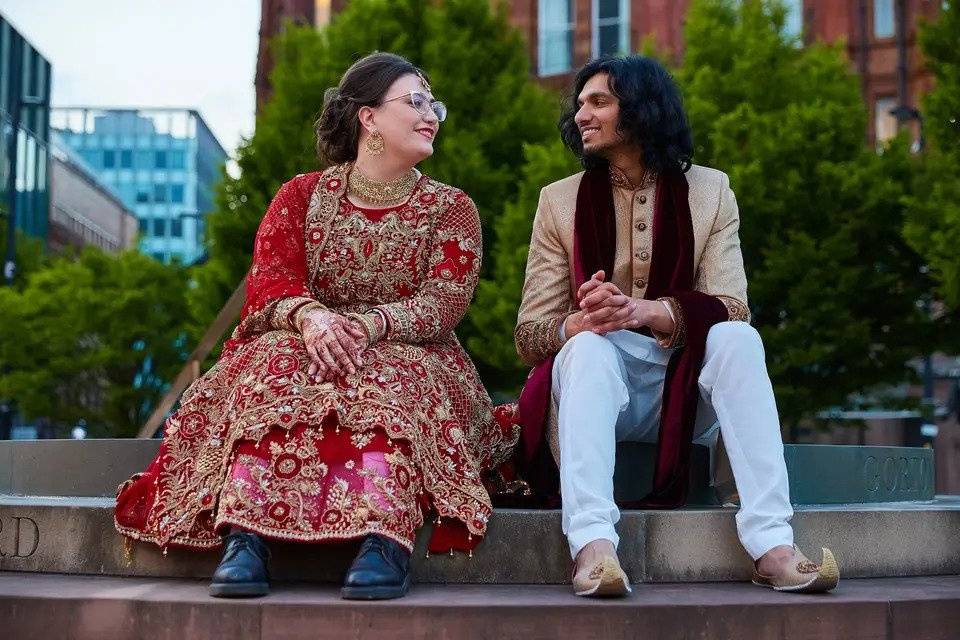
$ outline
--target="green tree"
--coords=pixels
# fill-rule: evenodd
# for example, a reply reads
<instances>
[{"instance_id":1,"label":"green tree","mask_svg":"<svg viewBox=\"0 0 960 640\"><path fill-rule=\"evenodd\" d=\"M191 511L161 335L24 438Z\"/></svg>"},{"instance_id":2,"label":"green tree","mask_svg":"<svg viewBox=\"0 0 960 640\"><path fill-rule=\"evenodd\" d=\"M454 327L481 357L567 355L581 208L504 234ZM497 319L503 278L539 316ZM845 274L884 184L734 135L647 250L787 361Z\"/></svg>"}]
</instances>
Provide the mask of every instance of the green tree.
<instances>
[{"instance_id":1,"label":"green tree","mask_svg":"<svg viewBox=\"0 0 960 640\"><path fill-rule=\"evenodd\" d=\"M945 3L937 21L922 28L920 38L926 64L936 79L936 86L923 100L925 128L929 144L924 154L922 170L917 173L913 196L908 199L911 215L905 226L905 235L913 247L924 256L938 282L940 298L954 314L960 307L960 215L960 48L956 45L960 39L960 3L952 0Z\"/></svg>"},{"instance_id":2,"label":"green tree","mask_svg":"<svg viewBox=\"0 0 960 640\"><path fill-rule=\"evenodd\" d=\"M150 258L130 251L116 257L88 247L76 259L61 257L29 274L22 289L0 289L0 363L0 397L15 398L21 411L29 418L46 417L59 424L70 425L84 418L95 430L92 435L133 436L187 356L183 328L187 310L185 301L186 273L181 267L163 265Z\"/></svg>"},{"instance_id":3,"label":"green tree","mask_svg":"<svg viewBox=\"0 0 960 640\"><path fill-rule=\"evenodd\" d=\"M16 268L13 286L17 288L22 287L28 274L42 266L45 260L45 254L43 241L17 230L15 244L15 260ZM5 205L0 205L0 263L6 260L7 240L7 226L6 209ZM0 282L0 286L4 286L4 282ZM0 280L4 276L0 273ZM2 270L2 264L0 264L0 271Z\"/></svg>"},{"instance_id":4,"label":"green tree","mask_svg":"<svg viewBox=\"0 0 960 640\"><path fill-rule=\"evenodd\" d=\"M523 381L527 368L519 362L514 345L513 334L520 302L533 220L542 187L580 170L575 158L563 145L558 138L553 142L525 146L524 151L525 164L521 170L517 197L505 205L503 213L494 223L495 245L488 258L493 265L490 277L481 279L469 319L476 329L466 343L473 357L497 375L487 375L494 389L501 391L515 391Z\"/></svg>"},{"instance_id":5,"label":"green tree","mask_svg":"<svg viewBox=\"0 0 960 640\"><path fill-rule=\"evenodd\" d=\"M515 196L524 143L545 141L553 135L558 106L555 98L529 79L529 64L521 36L507 21L505 4L493 12L486 0L449 0L438 4L429 0L354 0L323 30L290 26L271 46L276 63L271 79L275 93L258 118L256 132L237 152L241 177L225 179L209 222L210 262L199 270L189 302L196 321L195 332L203 329L249 267L254 234L269 201L281 183L296 174L316 169L313 124L320 111L324 91L338 82L344 70L358 58L378 49L403 55L429 72L435 94L449 105L451 115L441 128L435 155L421 166L431 176L464 189L475 199L487 229L503 211L503 203Z\"/></svg>"},{"instance_id":6,"label":"green tree","mask_svg":"<svg viewBox=\"0 0 960 640\"><path fill-rule=\"evenodd\" d=\"M901 231L906 218L904 200L910 192L914 164L902 139L878 155L862 145L866 114L857 82L840 47L817 44L803 48L783 35L784 9L780 1L699 0L693 3L687 18L685 60L678 72L696 139L695 161L727 171L740 204L742 240L755 323L766 343L769 367L784 420L788 425L821 408L848 403L849 394L908 379L907 359L928 350L936 328L918 306L931 285L918 255L905 243Z\"/></svg>"}]
</instances>

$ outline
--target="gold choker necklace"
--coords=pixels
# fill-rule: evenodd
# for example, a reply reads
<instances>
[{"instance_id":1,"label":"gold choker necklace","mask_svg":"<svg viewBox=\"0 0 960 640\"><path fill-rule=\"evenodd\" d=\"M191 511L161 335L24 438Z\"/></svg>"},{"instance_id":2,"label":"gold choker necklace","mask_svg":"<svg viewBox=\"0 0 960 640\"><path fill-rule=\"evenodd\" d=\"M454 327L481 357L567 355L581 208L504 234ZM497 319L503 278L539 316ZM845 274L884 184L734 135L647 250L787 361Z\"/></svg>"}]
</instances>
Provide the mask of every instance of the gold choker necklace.
<instances>
[{"instance_id":1,"label":"gold choker necklace","mask_svg":"<svg viewBox=\"0 0 960 640\"><path fill-rule=\"evenodd\" d=\"M412 169L401 177L394 180L384 182L374 181L363 174L355 165L348 176L348 190L351 195L355 195L372 204L381 205L396 203L407 199L412 192L418 178L416 170Z\"/></svg>"}]
</instances>

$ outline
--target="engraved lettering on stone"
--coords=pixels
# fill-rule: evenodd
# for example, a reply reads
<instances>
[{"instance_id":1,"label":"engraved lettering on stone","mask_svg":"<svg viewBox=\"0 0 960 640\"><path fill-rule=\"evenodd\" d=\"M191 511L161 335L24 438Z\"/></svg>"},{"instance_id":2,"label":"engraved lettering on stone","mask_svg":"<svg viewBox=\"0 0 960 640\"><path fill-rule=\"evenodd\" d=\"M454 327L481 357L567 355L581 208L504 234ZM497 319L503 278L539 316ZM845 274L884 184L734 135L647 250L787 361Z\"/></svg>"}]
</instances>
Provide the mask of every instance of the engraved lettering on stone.
<instances>
[{"instance_id":1,"label":"engraved lettering on stone","mask_svg":"<svg viewBox=\"0 0 960 640\"><path fill-rule=\"evenodd\" d=\"M880 487L880 466L875 456L869 456L864 460L863 469L863 475L866 482L866 488L868 492L877 492Z\"/></svg>"},{"instance_id":2,"label":"engraved lettering on stone","mask_svg":"<svg viewBox=\"0 0 960 640\"><path fill-rule=\"evenodd\" d=\"M36 551L39 545L40 537L39 528L37 524L32 518L13 516L15 522L13 552L12 557L21 558L26 558L32 556ZM30 536L23 536L24 530L24 522L29 523L26 530L32 529L32 542L27 545L27 540ZM29 550L23 553L25 547L29 547Z\"/></svg>"},{"instance_id":3,"label":"engraved lettering on stone","mask_svg":"<svg viewBox=\"0 0 960 640\"><path fill-rule=\"evenodd\" d=\"M910 481L911 477L909 472L910 468L910 459L902 456L899 460L899 465L898 484L897 488L901 491L908 493L912 491L911 483Z\"/></svg>"},{"instance_id":4,"label":"engraved lettering on stone","mask_svg":"<svg viewBox=\"0 0 960 640\"><path fill-rule=\"evenodd\" d=\"M889 457L884 460L883 467L883 476L884 486L889 493L895 491L897 484L898 471L897 466L897 461L894 457Z\"/></svg>"}]
</instances>

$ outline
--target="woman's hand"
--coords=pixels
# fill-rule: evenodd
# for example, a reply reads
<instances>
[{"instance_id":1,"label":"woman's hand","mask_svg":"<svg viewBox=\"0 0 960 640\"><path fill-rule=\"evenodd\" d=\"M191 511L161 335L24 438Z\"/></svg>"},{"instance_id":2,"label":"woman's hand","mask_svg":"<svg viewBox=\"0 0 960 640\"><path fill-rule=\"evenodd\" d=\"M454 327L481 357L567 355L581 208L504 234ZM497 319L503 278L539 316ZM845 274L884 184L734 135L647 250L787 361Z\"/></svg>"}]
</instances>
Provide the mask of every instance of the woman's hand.
<instances>
[{"instance_id":1,"label":"woman's hand","mask_svg":"<svg viewBox=\"0 0 960 640\"><path fill-rule=\"evenodd\" d=\"M358 324L344 316L325 310L312 310L305 314L300 323L301 334L308 354L311 360L308 370L308 376L317 376L323 383L342 375L355 373L358 367L363 366L361 355L368 345L367 335Z\"/></svg>"}]
</instances>

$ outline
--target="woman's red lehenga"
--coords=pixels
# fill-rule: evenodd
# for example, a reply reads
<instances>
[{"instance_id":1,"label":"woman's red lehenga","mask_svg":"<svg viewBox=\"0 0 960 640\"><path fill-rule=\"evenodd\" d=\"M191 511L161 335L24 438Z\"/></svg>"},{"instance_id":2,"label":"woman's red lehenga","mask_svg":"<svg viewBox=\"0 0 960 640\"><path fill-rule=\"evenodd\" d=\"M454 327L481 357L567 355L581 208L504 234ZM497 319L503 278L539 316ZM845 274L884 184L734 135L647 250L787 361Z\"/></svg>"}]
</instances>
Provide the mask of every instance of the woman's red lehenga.
<instances>
[{"instance_id":1,"label":"woman's red lehenga","mask_svg":"<svg viewBox=\"0 0 960 640\"><path fill-rule=\"evenodd\" d=\"M480 268L481 238L477 210L465 193L422 176L406 204L386 210L365 210L352 205L344 195L349 164L297 177L281 187L258 230L243 316L217 363L185 392L180 408L167 420L159 453L148 468L119 487L114 522L120 534L166 547L214 548L221 544L221 534L232 525L277 540L309 542L348 540L377 532L410 548L426 513L437 518L428 548L437 552L472 549L484 535L492 507L482 476L509 456L519 436L513 405L493 408L472 363L452 332L471 300ZM306 376L309 358L293 323L294 313L313 302L339 313L369 313L376 307L388 321L388 334L365 351L359 371L322 384Z\"/></svg>"}]
</instances>

